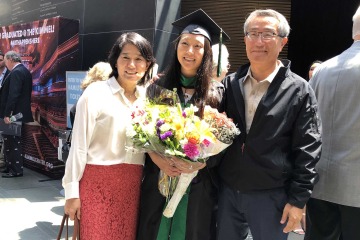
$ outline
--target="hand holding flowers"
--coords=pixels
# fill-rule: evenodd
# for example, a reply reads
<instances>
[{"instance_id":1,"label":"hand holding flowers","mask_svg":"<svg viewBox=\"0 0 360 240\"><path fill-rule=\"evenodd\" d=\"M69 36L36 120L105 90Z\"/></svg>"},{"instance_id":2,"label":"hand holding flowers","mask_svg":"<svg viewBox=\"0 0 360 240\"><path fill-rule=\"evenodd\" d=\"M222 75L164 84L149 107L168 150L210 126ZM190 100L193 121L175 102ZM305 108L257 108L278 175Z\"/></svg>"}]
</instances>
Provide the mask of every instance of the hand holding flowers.
<instances>
[{"instance_id":1,"label":"hand holding flowers","mask_svg":"<svg viewBox=\"0 0 360 240\"><path fill-rule=\"evenodd\" d=\"M218 154L232 143L232 141L240 132L232 121L223 114L208 106L205 106L203 120L196 115L197 107L192 105L182 109L176 93L162 88L156 88L150 90L156 93L156 97L151 101L147 101L144 108L138 108L132 114L132 125L127 128L127 135L130 141L127 145L129 150L151 152L149 153L156 165L161 169L159 179L159 189L162 194L170 200L164 212L165 217L172 217L180 200L194 177L197 175L198 171L206 166L205 162L211 156Z\"/></svg>"}]
</instances>

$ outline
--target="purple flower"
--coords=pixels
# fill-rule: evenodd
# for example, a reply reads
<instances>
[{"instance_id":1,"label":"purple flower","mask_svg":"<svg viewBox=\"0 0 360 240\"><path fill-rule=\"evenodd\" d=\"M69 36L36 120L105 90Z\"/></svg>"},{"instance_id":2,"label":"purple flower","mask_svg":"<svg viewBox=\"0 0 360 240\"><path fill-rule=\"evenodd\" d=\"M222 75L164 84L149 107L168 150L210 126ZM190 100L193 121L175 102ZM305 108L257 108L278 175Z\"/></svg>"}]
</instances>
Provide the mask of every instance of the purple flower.
<instances>
[{"instance_id":1,"label":"purple flower","mask_svg":"<svg viewBox=\"0 0 360 240\"><path fill-rule=\"evenodd\" d=\"M182 115L185 119L186 117L186 112L184 111L183 110Z\"/></svg>"},{"instance_id":2,"label":"purple flower","mask_svg":"<svg viewBox=\"0 0 360 240\"><path fill-rule=\"evenodd\" d=\"M191 158L189 159L194 159L195 157L199 155L199 151L196 145L191 143L188 143L184 145L184 151L187 157Z\"/></svg>"},{"instance_id":3,"label":"purple flower","mask_svg":"<svg viewBox=\"0 0 360 240\"><path fill-rule=\"evenodd\" d=\"M172 131L168 131L163 134L160 134L160 139L163 141L169 137L171 137L173 135Z\"/></svg>"},{"instance_id":4,"label":"purple flower","mask_svg":"<svg viewBox=\"0 0 360 240\"><path fill-rule=\"evenodd\" d=\"M160 119L159 121L158 119L156 126L159 127L165 123L165 121Z\"/></svg>"}]
</instances>

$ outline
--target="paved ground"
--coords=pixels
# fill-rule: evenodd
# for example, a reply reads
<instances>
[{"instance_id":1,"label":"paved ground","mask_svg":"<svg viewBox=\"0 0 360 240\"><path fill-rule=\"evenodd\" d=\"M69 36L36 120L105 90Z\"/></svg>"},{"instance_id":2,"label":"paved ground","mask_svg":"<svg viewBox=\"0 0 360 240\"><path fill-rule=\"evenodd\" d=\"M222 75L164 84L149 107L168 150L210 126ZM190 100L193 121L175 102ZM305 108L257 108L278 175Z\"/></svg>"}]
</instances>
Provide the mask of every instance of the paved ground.
<instances>
[{"instance_id":1,"label":"paved ground","mask_svg":"<svg viewBox=\"0 0 360 240\"><path fill-rule=\"evenodd\" d=\"M5 179L0 177L0 240L54 240L56 238L62 218L63 212L64 199L60 192L62 189L60 180L51 180L46 176L32 170L25 168L23 177L17 178ZM302 236L290 233L289 240L303 240Z\"/></svg>"},{"instance_id":2,"label":"paved ground","mask_svg":"<svg viewBox=\"0 0 360 240\"><path fill-rule=\"evenodd\" d=\"M7 179L0 178L0 224L1 228L0 235L0 240L45 240L56 239L57 234L62 218L64 201L63 197L60 193L61 188L61 184L60 180L51 180L46 176L31 170L24 168L24 177Z\"/></svg>"}]
</instances>

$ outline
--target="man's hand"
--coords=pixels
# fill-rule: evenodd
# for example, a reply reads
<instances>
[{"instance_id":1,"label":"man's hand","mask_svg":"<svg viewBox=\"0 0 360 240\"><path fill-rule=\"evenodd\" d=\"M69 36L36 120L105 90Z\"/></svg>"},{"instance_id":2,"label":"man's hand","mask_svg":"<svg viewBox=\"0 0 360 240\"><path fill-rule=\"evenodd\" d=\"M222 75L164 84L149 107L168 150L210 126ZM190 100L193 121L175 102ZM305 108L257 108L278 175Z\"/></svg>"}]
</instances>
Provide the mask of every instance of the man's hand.
<instances>
[{"instance_id":1,"label":"man's hand","mask_svg":"<svg viewBox=\"0 0 360 240\"><path fill-rule=\"evenodd\" d=\"M6 124L10 124L11 122L9 117L4 117L4 123Z\"/></svg>"},{"instance_id":2,"label":"man's hand","mask_svg":"<svg viewBox=\"0 0 360 240\"><path fill-rule=\"evenodd\" d=\"M287 224L283 230L284 233L288 233L294 230L301 220L303 215L303 209L298 208L287 203L284 208L282 216L280 223L283 224L287 221Z\"/></svg>"}]
</instances>

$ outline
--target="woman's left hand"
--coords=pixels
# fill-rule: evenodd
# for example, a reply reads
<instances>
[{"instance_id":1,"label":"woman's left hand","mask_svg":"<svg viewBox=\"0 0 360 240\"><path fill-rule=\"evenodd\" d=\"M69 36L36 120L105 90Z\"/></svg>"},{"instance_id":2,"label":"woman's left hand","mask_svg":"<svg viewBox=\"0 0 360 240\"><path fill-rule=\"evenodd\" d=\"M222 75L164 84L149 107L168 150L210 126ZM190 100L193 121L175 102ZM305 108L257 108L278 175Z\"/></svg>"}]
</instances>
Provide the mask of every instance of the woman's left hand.
<instances>
[{"instance_id":1,"label":"woman's left hand","mask_svg":"<svg viewBox=\"0 0 360 240\"><path fill-rule=\"evenodd\" d=\"M206 163L195 162L191 163L187 162L177 158L178 157L172 157L171 156L170 161L172 161L176 167L177 168L182 172L180 173L192 173L195 171L197 171L204 168L206 165Z\"/></svg>"}]
</instances>

